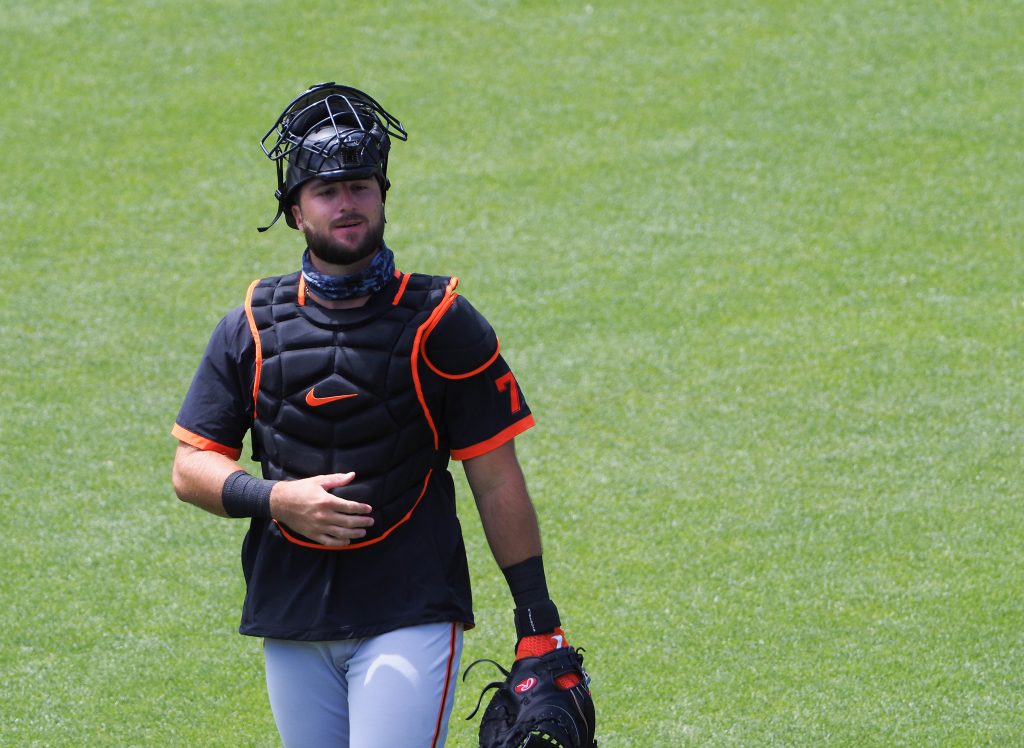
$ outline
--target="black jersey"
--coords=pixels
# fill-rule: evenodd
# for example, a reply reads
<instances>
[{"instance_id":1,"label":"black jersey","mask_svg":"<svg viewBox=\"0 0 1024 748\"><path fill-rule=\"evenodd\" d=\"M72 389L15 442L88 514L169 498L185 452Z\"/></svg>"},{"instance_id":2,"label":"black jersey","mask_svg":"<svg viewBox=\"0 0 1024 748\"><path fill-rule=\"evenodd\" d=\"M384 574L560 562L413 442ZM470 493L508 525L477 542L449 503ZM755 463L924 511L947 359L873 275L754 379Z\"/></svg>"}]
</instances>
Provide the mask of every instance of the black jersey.
<instances>
[{"instance_id":1,"label":"black jersey","mask_svg":"<svg viewBox=\"0 0 1024 748\"><path fill-rule=\"evenodd\" d=\"M308 640L325 640L369 636L403 626L445 621L473 624L470 587L464 545L455 508L454 484L447 468L448 458L466 459L486 453L533 426L533 416L511 371L498 352L497 339L486 320L454 289L457 281L452 279L441 298L435 293L420 316L404 315L416 325L411 356L395 355L396 363L407 366L428 427L417 432L435 453L414 510L376 541L338 550L327 550L300 543L273 520L253 519L243 545L242 562L247 588L240 631L249 635ZM190 445L239 458L245 433L254 428L257 404L273 400L260 376L266 333L258 330L249 298L246 305L229 313L215 329L174 426L173 435ZM398 306L409 307L415 290L431 278L396 273L396 278L358 310L328 310L306 300L299 275L293 277L299 292L274 303L281 319L300 317L321 329L369 331L395 329ZM279 322L273 340L286 339L294 325ZM341 451L342 460L360 461L360 451ZM339 409L337 431L347 431L344 411ZM338 365L345 382L360 374ZM265 463L267 477L282 477ZM343 465L359 474L360 464ZM307 397L321 398L310 386Z\"/></svg>"}]
</instances>

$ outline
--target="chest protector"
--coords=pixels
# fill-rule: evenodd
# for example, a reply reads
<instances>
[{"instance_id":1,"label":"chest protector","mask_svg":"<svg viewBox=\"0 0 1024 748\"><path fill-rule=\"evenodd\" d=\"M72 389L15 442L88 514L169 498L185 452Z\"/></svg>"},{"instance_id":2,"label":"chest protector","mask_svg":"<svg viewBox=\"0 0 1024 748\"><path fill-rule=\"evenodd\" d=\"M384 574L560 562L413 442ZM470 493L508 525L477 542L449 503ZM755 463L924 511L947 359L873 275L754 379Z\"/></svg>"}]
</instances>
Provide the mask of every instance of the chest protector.
<instances>
[{"instance_id":1,"label":"chest protector","mask_svg":"<svg viewBox=\"0 0 1024 748\"><path fill-rule=\"evenodd\" d=\"M333 491L342 497L371 505L374 524L360 541L336 550L351 550L379 542L411 517L427 490L433 472L446 468L449 454L430 413L440 411L440 387L421 370L423 341L456 299L457 279L411 274L401 275L359 309L327 310L305 300L305 288L300 273L253 282L244 307L256 347L256 367L253 394L255 410L252 431L253 452L267 479L296 479L315 475L354 472L354 482ZM326 549L278 522L277 526L286 539L303 546Z\"/></svg>"}]
</instances>

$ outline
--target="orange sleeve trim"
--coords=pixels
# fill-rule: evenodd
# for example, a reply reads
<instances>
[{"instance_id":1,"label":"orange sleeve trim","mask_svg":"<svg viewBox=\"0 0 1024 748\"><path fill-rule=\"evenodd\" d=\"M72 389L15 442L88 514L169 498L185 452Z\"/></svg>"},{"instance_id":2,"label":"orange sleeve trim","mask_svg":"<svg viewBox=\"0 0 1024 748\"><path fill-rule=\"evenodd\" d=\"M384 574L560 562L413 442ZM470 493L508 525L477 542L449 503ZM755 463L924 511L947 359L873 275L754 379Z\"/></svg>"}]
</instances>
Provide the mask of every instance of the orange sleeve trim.
<instances>
[{"instance_id":1,"label":"orange sleeve trim","mask_svg":"<svg viewBox=\"0 0 1024 748\"><path fill-rule=\"evenodd\" d=\"M252 300L253 292L261 280L257 279L252 282L247 291L244 307L250 331L254 341L255 349L255 369L253 389L253 420L257 417L256 409L258 392L259 392L262 363L262 349L260 337L255 321L252 310Z\"/></svg>"},{"instance_id":2,"label":"orange sleeve trim","mask_svg":"<svg viewBox=\"0 0 1024 748\"><path fill-rule=\"evenodd\" d=\"M201 436L192 432L177 424L175 424L171 432L172 436L183 442L203 451L213 451L224 455L234 460L240 459L242 451L240 448L233 448L219 443Z\"/></svg>"},{"instance_id":3,"label":"orange sleeve trim","mask_svg":"<svg viewBox=\"0 0 1024 748\"><path fill-rule=\"evenodd\" d=\"M518 421L487 440L466 448L451 450L451 457L456 460L464 460L473 458L487 453L506 443L535 425L534 417L530 415Z\"/></svg>"}]
</instances>

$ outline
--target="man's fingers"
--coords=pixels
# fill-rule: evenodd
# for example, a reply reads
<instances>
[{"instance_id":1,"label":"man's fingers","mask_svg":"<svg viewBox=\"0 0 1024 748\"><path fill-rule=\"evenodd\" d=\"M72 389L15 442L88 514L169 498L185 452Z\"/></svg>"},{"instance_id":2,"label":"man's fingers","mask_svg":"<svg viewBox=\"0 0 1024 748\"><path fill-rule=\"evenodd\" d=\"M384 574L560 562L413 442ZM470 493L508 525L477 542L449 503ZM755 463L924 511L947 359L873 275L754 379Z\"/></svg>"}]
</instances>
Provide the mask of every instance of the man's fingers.
<instances>
[{"instance_id":1,"label":"man's fingers","mask_svg":"<svg viewBox=\"0 0 1024 748\"><path fill-rule=\"evenodd\" d=\"M351 501L331 493L334 500L332 504L335 511L342 514L351 515L364 515L372 512L372 507L364 503ZM330 493L332 489L348 485L356 477L354 472L324 475L319 482L322 489ZM369 526L373 520L367 523L358 523L358 526Z\"/></svg>"},{"instance_id":2,"label":"man's fingers","mask_svg":"<svg viewBox=\"0 0 1024 748\"><path fill-rule=\"evenodd\" d=\"M360 529L332 528L325 532L324 535L325 544L340 546L344 546L360 539L365 536L365 531Z\"/></svg>"},{"instance_id":3,"label":"man's fingers","mask_svg":"<svg viewBox=\"0 0 1024 748\"><path fill-rule=\"evenodd\" d=\"M333 526L325 531L315 540L321 544L332 547L343 547L364 537L366 533L365 530L356 528L347 528Z\"/></svg>"},{"instance_id":4,"label":"man's fingers","mask_svg":"<svg viewBox=\"0 0 1024 748\"><path fill-rule=\"evenodd\" d=\"M372 526L375 520L367 514L373 509L366 504L358 504L351 502L344 502L347 506L340 510L336 510L334 521L341 523L336 526L343 528L363 528ZM360 507L359 511L348 508L349 507Z\"/></svg>"},{"instance_id":5,"label":"man's fingers","mask_svg":"<svg viewBox=\"0 0 1024 748\"><path fill-rule=\"evenodd\" d=\"M351 515L368 515L373 511L373 507L365 503L353 501L330 494L329 507L334 511L342 514Z\"/></svg>"},{"instance_id":6,"label":"man's fingers","mask_svg":"<svg viewBox=\"0 0 1024 748\"><path fill-rule=\"evenodd\" d=\"M349 484L355 479L355 472L349 472L347 473L339 473L322 476L318 482L324 490L329 491L333 488L340 487Z\"/></svg>"}]
</instances>

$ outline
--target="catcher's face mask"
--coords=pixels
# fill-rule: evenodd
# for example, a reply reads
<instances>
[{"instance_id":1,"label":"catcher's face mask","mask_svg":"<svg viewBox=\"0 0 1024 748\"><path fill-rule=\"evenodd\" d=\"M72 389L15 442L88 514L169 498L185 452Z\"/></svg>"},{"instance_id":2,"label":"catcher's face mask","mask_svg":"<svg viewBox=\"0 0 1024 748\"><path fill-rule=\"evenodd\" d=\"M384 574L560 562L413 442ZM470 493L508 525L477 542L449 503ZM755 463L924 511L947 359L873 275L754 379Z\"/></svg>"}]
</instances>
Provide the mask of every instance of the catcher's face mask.
<instances>
[{"instance_id":1,"label":"catcher's face mask","mask_svg":"<svg viewBox=\"0 0 1024 748\"><path fill-rule=\"evenodd\" d=\"M274 195L278 201L278 212L271 224L258 230L265 231L283 214L289 227L296 228L290 209L300 186L314 177L327 181L340 181L375 177L381 185L382 200L390 184L387 178L387 163L391 136L403 141L409 137L400 121L387 112L375 99L357 89L329 82L315 85L289 103L259 143L267 157L276 163L278 185Z\"/></svg>"}]
</instances>

